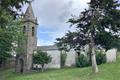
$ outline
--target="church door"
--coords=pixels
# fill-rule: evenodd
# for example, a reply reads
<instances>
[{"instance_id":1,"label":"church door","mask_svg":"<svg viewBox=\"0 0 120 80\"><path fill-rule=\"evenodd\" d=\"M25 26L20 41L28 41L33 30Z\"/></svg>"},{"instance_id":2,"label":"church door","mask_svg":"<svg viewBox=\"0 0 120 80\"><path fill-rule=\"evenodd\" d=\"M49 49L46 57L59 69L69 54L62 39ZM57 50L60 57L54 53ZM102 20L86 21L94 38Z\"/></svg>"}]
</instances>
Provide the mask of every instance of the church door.
<instances>
[{"instance_id":1,"label":"church door","mask_svg":"<svg viewBox=\"0 0 120 80\"><path fill-rule=\"evenodd\" d=\"M23 59L20 59L20 72L23 73L24 66L24 62Z\"/></svg>"}]
</instances>

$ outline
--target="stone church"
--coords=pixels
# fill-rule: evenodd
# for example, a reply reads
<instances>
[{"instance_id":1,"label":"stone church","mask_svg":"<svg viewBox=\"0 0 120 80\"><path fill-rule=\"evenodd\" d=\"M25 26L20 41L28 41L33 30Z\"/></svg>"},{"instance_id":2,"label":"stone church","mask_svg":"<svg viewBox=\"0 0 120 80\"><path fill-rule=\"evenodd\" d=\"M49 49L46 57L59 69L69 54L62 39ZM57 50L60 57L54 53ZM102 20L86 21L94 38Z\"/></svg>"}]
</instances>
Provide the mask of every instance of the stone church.
<instances>
[{"instance_id":1,"label":"stone church","mask_svg":"<svg viewBox=\"0 0 120 80\"><path fill-rule=\"evenodd\" d=\"M23 30L23 34L27 35L26 36L26 39L24 44L20 44L17 46L24 49L23 52L19 52L16 56L17 60L16 58L16 72L25 72L30 71L33 66L34 65L32 60L32 56L35 50L39 49L48 53L52 58L52 59L51 63L50 63L46 65L45 64L45 68L60 68L60 52L57 47L57 46L54 45L50 46L38 46L37 48L37 27L38 23L37 25L37 20L34 15L31 3L29 3L29 5L24 15L23 19L24 23ZM72 54L71 52L71 56L69 53L69 56L67 58L66 65L69 66L74 65L75 63L75 56L74 51Z\"/></svg>"},{"instance_id":2,"label":"stone church","mask_svg":"<svg viewBox=\"0 0 120 80\"><path fill-rule=\"evenodd\" d=\"M38 25L36 17L34 15L31 3L29 3L29 5L24 15L23 20L24 24L23 29L23 34L27 35L26 36L26 38L24 44L21 44L21 43L17 46L24 49L21 53L21 50L16 56L16 72L27 72L31 70L32 68L33 67L37 65L35 64L33 64L32 58L34 51L39 50L41 50L47 52L49 56L50 55L52 57L52 61L48 64L45 65L45 68L61 68L60 59L60 52L57 46L53 45L49 46L37 46L37 25ZM74 66L75 66L76 62L76 55L77 55L75 51L73 50L69 50L71 51L67 52L67 56L65 64L65 66L69 67ZM111 54L106 55L108 56L107 58L110 63L110 61L114 61L116 60L116 51L114 48L114 50L107 52L110 53L110 52L115 53L111 55ZM82 53L85 54L85 52ZM41 67L40 64L39 67ZM115 57L113 57L114 55Z\"/></svg>"}]
</instances>

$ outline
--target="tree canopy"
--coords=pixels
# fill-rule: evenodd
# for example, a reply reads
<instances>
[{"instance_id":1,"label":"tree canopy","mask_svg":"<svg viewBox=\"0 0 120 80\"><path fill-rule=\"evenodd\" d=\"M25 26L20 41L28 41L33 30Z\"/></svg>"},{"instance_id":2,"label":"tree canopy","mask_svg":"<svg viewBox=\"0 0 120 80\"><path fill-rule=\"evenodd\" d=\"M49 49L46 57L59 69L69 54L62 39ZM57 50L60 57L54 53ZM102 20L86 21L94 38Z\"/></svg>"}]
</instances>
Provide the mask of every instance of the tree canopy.
<instances>
[{"instance_id":1,"label":"tree canopy","mask_svg":"<svg viewBox=\"0 0 120 80\"><path fill-rule=\"evenodd\" d=\"M23 22L22 21L20 17L18 17L19 13L18 15L18 10L20 10L23 4L27 2L29 0L0 0L0 65L4 62L10 57L13 50L15 51L16 47L15 49L15 45L19 44L18 43L18 39L21 38L22 38L22 36L21 31Z\"/></svg>"},{"instance_id":2,"label":"tree canopy","mask_svg":"<svg viewBox=\"0 0 120 80\"><path fill-rule=\"evenodd\" d=\"M98 72L97 66L96 65L95 48L99 46L105 48L106 50L114 46L112 45L116 43L115 42L120 40L120 10L118 8L120 5L118 2L118 0L91 0L90 4L89 2L89 7L90 8L86 9L80 13L79 17L77 17L77 18L73 16L74 17L70 18L68 22L72 23L71 24L71 25L75 25L76 31L74 32L68 32L63 38L57 39L58 41L58 43L63 43L68 45L72 48L80 49L82 47L88 44L90 45L91 51L92 66L93 72Z\"/></svg>"},{"instance_id":3,"label":"tree canopy","mask_svg":"<svg viewBox=\"0 0 120 80\"><path fill-rule=\"evenodd\" d=\"M40 50L38 50L37 53L36 52L33 56L33 63L36 64L41 64L42 70L43 72L44 70L44 65L50 63L52 58L50 55L49 56L47 52L44 52Z\"/></svg>"}]
</instances>

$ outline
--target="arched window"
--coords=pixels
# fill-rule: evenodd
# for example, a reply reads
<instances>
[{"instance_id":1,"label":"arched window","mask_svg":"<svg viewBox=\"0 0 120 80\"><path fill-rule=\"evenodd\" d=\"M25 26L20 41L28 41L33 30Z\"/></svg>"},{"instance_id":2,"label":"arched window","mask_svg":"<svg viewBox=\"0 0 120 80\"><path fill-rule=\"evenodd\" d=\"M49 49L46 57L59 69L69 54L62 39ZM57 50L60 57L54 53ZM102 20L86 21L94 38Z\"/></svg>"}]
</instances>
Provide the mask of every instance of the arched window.
<instances>
[{"instance_id":1,"label":"arched window","mask_svg":"<svg viewBox=\"0 0 120 80\"><path fill-rule=\"evenodd\" d=\"M32 36L36 35L35 34L35 29L36 28L32 27Z\"/></svg>"},{"instance_id":2,"label":"arched window","mask_svg":"<svg viewBox=\"0 0 120 80\"><path fill-rule=\"evenodd\" d=\"M26 30L26 26L23 26L23 34L25 34Z\"/></svg>"}]
</instances>

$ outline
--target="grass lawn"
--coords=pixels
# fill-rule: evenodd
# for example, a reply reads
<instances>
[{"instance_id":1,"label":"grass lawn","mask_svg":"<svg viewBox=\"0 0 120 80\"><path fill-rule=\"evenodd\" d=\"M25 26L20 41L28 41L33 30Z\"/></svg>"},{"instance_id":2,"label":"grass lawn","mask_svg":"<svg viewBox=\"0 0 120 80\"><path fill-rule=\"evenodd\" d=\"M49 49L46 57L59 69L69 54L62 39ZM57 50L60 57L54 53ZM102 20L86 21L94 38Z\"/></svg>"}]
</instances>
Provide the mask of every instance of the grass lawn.
<instances>
[{"instance_id":1,"label":"grass lawn","mask_svg":"<svg viewBox=\"0 0 120 80\"><path fill-rule=\"evenodd\" d=\"M41 72L37 72L26 74L17 74L13 72L15 70L10 69L12 70L8 70L2 71L0 73L0 80L120 80L120 58L116 63L108 64L104 64L99 66L99 68L100 72L97 74L91 74L91 67L81 68L68 68L56 70L48 70L42 73Z\"/></svg>"}]
</instances>

